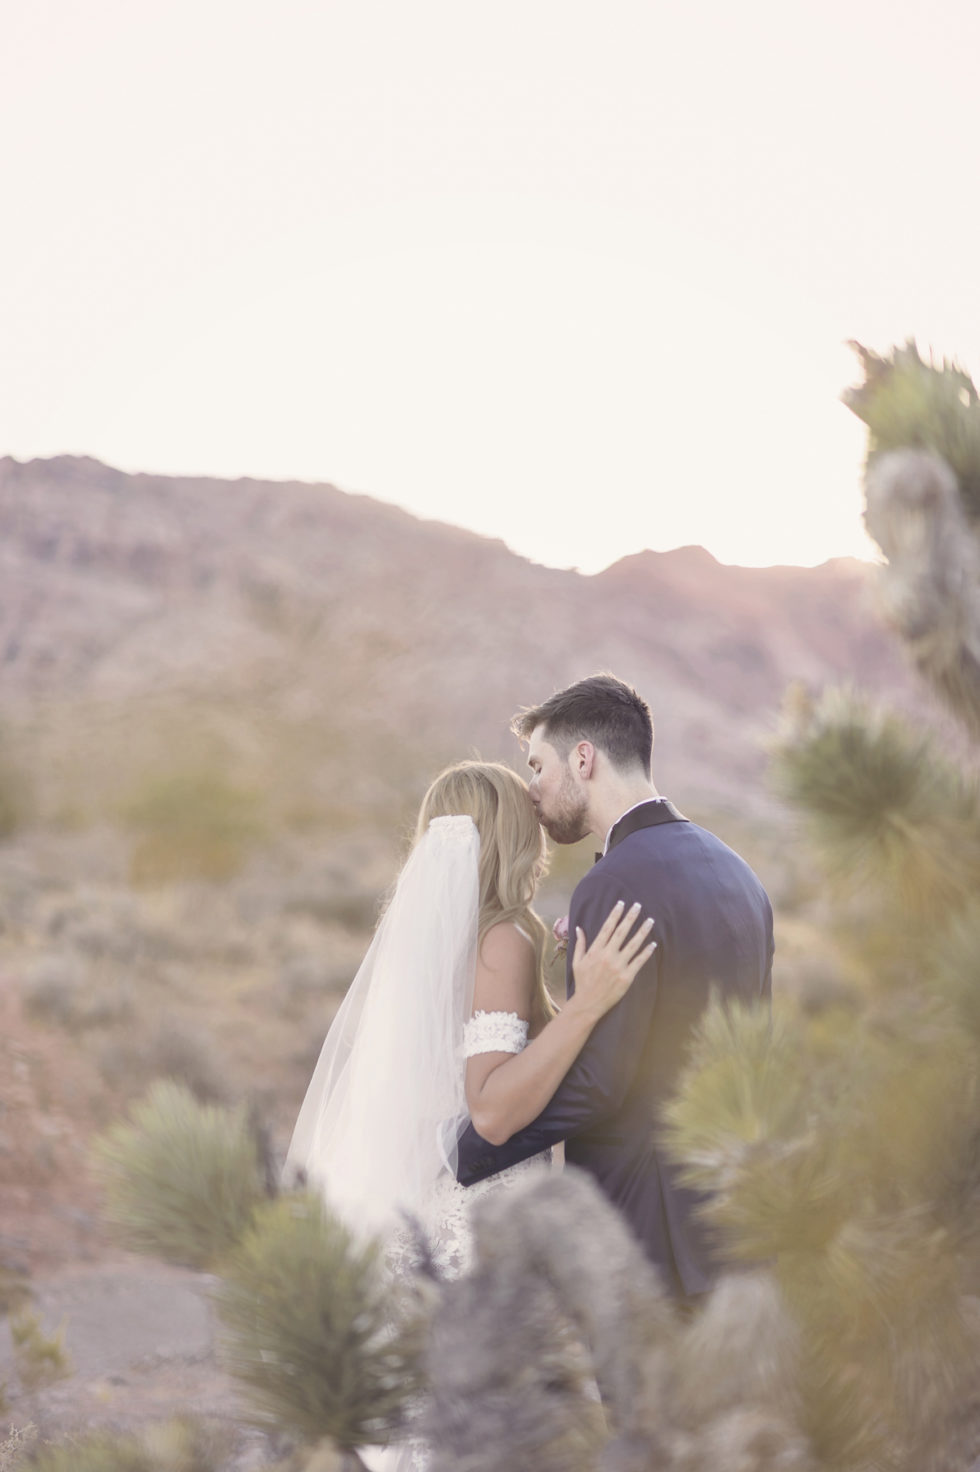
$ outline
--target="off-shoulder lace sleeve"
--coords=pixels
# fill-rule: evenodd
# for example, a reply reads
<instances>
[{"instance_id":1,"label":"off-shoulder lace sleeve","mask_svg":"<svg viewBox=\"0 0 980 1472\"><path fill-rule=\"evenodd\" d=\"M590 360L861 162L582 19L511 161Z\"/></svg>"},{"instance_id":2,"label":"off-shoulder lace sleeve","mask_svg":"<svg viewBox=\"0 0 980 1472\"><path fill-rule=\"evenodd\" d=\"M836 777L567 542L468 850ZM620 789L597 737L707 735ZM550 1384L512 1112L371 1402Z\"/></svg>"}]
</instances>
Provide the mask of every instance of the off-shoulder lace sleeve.
<instances>
[{"instance_id":1,"label":"off-shoulder lace sleeve","mask_svg":"<svg viewBox=\"0 0 980 1472\"><path fill-rule=\"evenodd\" d=\"M513 1012L477 1010L464 1027L463 1051L466 1058L488 1052L520 1053L527 1043L529 1024Z\"/></svg>"}]
</instances>

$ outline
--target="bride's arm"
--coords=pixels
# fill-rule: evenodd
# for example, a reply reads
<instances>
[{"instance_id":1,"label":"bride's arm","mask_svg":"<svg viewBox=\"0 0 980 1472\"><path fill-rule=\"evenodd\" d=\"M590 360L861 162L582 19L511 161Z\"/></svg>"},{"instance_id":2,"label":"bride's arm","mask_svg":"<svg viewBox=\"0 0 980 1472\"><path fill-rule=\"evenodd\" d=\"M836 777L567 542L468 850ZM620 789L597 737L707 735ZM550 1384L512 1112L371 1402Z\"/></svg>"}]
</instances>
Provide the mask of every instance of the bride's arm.
<instances>
[{"instance_id":1,"label":"bride's arm","mask_svg":"<svg viewBox=\"0 0 980 1472\"><path fill-rule=\"evenodd\" d=\"M577 935L573 960L575 992L562 1009L520 1053L495 1052L478 1054L467 1060L465 1080L467 1101L474 1127L485 1140L500 1145L535 1118L548 1103L600 1018L623 996L640 968L652 955L656 942L646 943L652 920L635 929L639 906L625 912L621 903L612 912L589 948L581 931ZM473 1011L516 1013L521 1019L529 1019L535 983L535 960L532 945L513 925L501 924L487 932L479 951Z\"/></svg>"}]
</instances>

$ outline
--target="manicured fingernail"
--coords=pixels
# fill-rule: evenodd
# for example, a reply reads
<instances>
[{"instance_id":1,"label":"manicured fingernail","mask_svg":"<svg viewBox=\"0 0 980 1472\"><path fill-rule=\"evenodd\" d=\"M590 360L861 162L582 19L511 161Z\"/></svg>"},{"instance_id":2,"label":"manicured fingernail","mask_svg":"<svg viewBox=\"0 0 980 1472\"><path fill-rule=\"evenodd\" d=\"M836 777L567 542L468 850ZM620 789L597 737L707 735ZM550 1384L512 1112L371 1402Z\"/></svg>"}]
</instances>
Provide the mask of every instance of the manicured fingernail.
<instances>
[{"instance_id":1,"label":"manicured fingernail","mask_svg":"<svg viewBox=\"0 0 980 1472\"><path fill-rule=\"evenodd\" d=\"M639 910L641 906L640 902L635 902L630 908L631 912Z\"/></svg>"}]
</instances>

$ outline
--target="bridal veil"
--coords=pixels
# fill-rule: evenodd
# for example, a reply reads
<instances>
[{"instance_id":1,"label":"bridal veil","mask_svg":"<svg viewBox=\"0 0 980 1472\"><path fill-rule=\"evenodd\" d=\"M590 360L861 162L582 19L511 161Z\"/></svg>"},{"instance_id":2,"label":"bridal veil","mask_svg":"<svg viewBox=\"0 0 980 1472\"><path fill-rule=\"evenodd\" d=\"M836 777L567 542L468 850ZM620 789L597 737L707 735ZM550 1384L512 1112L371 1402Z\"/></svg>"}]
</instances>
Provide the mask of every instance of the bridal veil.
<instances>
[{"instance_id":1,"label":"bridal veil","mask_svg":"<svg viewBox=\"0 0 980 1472\"><path fill-rule=\"evenodd\" d=\"M380 1234L397 1221L400 1212L417 1212L442 1169L455 1167L455 1144L467 1120L464 1080L463 1027L471 1013L475 975L479 900L479 835L471 817L453 816L434 818L408 858L367 953L329 1031L297 1121L285 1162L287 1179L302 1171L343 1219L360 1231Z\"/></svg>"}]
</instances>

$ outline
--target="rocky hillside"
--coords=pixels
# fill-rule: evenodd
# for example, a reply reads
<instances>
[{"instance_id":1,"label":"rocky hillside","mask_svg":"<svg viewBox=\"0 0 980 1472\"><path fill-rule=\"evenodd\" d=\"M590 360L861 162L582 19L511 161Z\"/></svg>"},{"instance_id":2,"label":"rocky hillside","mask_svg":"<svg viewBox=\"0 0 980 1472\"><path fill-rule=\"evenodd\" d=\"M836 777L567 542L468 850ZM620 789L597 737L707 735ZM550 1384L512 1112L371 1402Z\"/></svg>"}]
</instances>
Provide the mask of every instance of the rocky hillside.
<instances>
[{"instance_id":1,"label":"rocky hillside","mask_svg":"<svg viewBox=\"0 0 980 1472\"><path fill-rule=\"evenodd\" d=\"M445 758L474 753L520 760L507 726L513 710L584 674L609 668L635 683L651 702L657 726L656 779L683 805L695 809L766 809L764 745L788 682L857 683L908 703L911 687L900 657L874 617L868 566L844 559L813 569L723 567L701 548L638 553L592 577L533 564L495 542L326 485L129 475L83 457L0 462L0 681L5 719L29 738L50 773L69 771L81 752L93 792L136 760L160 763L192 729L220 740L231 761L292 768L298 781L291 798L328 814L342 797L350 815L406 789L412 803L425 776Z\"/></svg>"}]
</instances>

